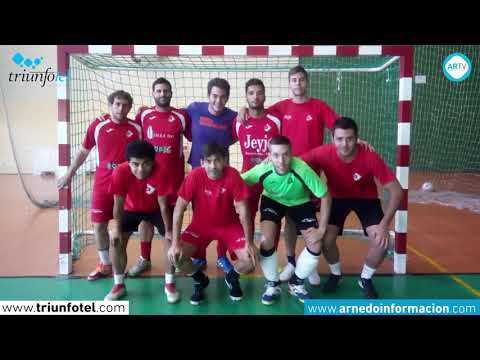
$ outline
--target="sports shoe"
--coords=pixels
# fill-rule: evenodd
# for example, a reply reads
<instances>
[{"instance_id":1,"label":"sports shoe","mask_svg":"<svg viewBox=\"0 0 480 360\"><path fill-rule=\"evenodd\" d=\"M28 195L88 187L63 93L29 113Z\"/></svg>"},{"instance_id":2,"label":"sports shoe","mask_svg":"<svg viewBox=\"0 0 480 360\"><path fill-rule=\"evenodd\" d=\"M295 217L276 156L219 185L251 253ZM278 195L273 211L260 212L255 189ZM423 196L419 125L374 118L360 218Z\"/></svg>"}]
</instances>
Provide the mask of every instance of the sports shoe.
<instances>
[{"instance_id":1,"label":"sports shoe","mask_svg":"<svg viewBox=\"0 0 480 360\"><path fill-rule=\"evenodd\" d=\"M295 265L294 267L291 263L287 263L283 269L279 276L280 281L284 282L289 281L295 271Z\"/></svg>"},{"instance_id":2,"label":"sports shoe","mask_svg":"<svg viewBox=\"0 0 480 360\"><path fill-rule=\"evenodd\" d=\"M226 275L233 267L231 263L226 256L220 256L222 257L218 257L216 264L219 269L221 269Z\"/></svg>"},{"instance_id":3,"label":"sports shoe","mask_svg":"<svg viewBox=\"0 0 480 360\"><path fill-rule=\"evenodd\" d=\"M315 269L308 277L308 281L310 285L315 286L319 286L321 281L320 276L316 270Z\"/></svg>"},{"instance_id":4,"label":"sports shoe","mask_svg":"<svg viewBox=\"0 0 480 360\"><path fill-rule=\"evenodd\" d=\"M305 300L311 299L306 289L305 288L304 284L298 284L290 283L290 281L288 285L289 287L289 291L293 296L297 297L300 302L304 303L304 299Z\"/></svg>"},{"instance_id":5,"label":"sports shoe","mask_svg":"<svg viewBox=\"0 0 480 360\"><path fill-rule=\"evenodd\" d=\"M268 281L265 286L266 289L262 296L262 304L266 305L270 305L273 304L280 294L281 293L281 289L279 285L280 283L278 282Z\"/></svg>"},{"instance_id":6,"label":"sports shoe","mask_svg":"<svg viewBox=\"0 0 480 360\"><path fill-rule=\"evenodd\" d=\"M243 292L240 286L239 279L230 279L229 281L228 277L225 277L225 282L227 285L229 289L229 295L232 301L238 301L242 300L243 296Z\"/></svg>"},{"instance_id":7,"label":"sports shoe","mask_svg":"<svg viewBox=\"0 0 480 360\"><path fill-rule=\"evenodd\" d=\"M93 281L104 277L109 277L113 274L112 268L112 264L106 265L102 263L98 263L96 266L95 270L89 274L87 278L89 281Z\"/></svg>"},{"instance_id":8,"label":"sports shoe","mask_svg":"<svg viewBox=\"0 0 480 360\"><path fill-rule=\"evenodd\" d=\"M204 289L209 285L209 278L205 275L205 280L201 283L195 282L194 280L194 292L191 297L190 302L193 305L198 305L204 301L205 299Z\"/></svg>"},{"instance_id":9,"label":"sports shoe","mask_svg":"<svg viewBox=\"0 0 480 360\"><path fill-rule=\"evenodd\" d=\"M374 287L373 283L371 279L360 278L358 281L358 284L362 290L362 291L367 298L372 299L376 299L378 298L378 294Z\"/></svg>"},{"instance_id":10,"label":"sports shoe","mask_svg":"<svg viewBox=\"0 0 480 360\"><path fill-rule=\"evenodd\" d=\"M336 292L339 283L342 278L342 275L340 275L330 274L328 280L327 278L327 282L323 285L322 290L322 292L326 294L328 293L332 293Z\"/></svg>"},{"instance_id":11,"label":"sports shoe","mask_svg":"<svg viewBox=\"0 0 480 360\"><path fill-rule=\"evenodd\" d=\"M207 262L206 259L202 259L192 258L192 265L197 268L203 270L205 270L207 266Z\"/></svg>"},{"instance_id":12,"label":"sports shoe","mask_svg":"<svg viewBox=\"0 0 480 360\"><path fill-rule=\"evenodd\" d=\"M180 294L177 290L174 282L169 284L165 284L164 289L164 291L166 295L168 303L176 303L180 298Z\"/></svg>"},{"instance_id":13,"label":"sports shoe","mask_svg":"<svg viewBox=\"0 0 480 360\"><path fill-rule=\"evenodd\" d=\"M128 276L133 277L135 277L148 270L151 269L151 261L147 260L143 259L145 258L140 257L136 264L129 269L128 272Z\"/></svg>"},{"instance_id":14,"label":"sports shoe","mask_svg":"<svg viewBox=\"0 0 480 360\"><path fill-rule=\"evenodd\" d=\"M124 284L115 284L110 291L105 297L104 300L107 301L113 301L118 300L126 295L127 292Z\"/></svg>"}]
</instances>

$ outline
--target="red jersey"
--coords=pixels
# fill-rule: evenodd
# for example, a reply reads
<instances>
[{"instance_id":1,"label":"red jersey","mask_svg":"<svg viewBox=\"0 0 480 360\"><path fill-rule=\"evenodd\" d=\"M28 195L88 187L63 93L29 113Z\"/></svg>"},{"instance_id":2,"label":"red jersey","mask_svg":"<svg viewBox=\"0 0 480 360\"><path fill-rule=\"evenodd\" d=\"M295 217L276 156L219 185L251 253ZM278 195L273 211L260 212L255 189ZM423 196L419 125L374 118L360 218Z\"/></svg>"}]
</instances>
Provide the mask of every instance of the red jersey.
<instances>
[{"instance_id":1,"label":"red jersey","mask_svg":"<svg viewBox=\"0 0 480 360\"><path fill-rule=\"evenodd\" d=\"M170 176L175 177L174 182L176 184L175 191L179 189L184 178L184 171L185 161L183 151L183 137L191 125L190 117L184 111L173 108L169 111L164 112L158 111L153 106L137 114L135 121L142 125L143 138L154 146L156 153L156 161L162 163L162 166L168 166L170 170Z\"/></svg>"},{"instance_id":2,"label":"red jersey","mask_svg":"<svg viewBox=\"0 0 480 360\"><path fill-rule=\"evenodd\" d=\"M209 179L204 168L200 167L193 169L186 177L177 195L188 201L192 202L193 212L192 224L208 227L209 226L222 226L240 222L234 206L234 201L238 201L247 200L249 194L248 189L237 170L229 166L225 166L223 175L220 179L214 180Z\"/></svg>"},{"instance_id":3,"label":"red jersey","mask_svg":"<svg viewBox=\"0 0 480 360\"><path fill-rule=\"evenodd\" d=\"M242 172L244 172L250 169L265 159L268 155L268 142L273 137L280 134L280 119L273 115L268 113L262 117L256 118L251 116L243 123L235 122L234 137L238 139L240 144L243 159Z\"/></svg>"},{"instance_id":4,"label":"red jersey","mask_svg":"<svg viewBox=\"0 0 480 360\"><path fill-rule=\"evenodd\" d=\"M338 116L327 104L318 99L310 98L307 102L300 104L294 103L292 99L283 100L271 106L269 110L280 117L282 121L282 135L287 136L290 140L292 144L292 152L294 156L299 156L312 149L323 144L323 135L325 127L331 129Z\"/></svg>"},{"instance_id":5,"label":"red jersey","mask_svg":"<svg viewBox=\"0 0 480 360\"><path fill-rule=\"evenodd\" d=\"M128 162L124 162L114 170L112 178L112 185L111 189L113 194L125 197L124 210L136 212L150 212L159 210L158 197L167 195L173 192L173 183L170 176L168 176L168 170L155 162L152 172L149 176L142 180L137 179L131 172Z\"/></svg>"},{"instance_id":6,"label":"red jersey","mask_svg":"<svg viewBox=\"0 0 480 360\"><path fill-rule=\"evenodd\" d=\"M387 166L380 156L373 151L369 151L362 146L357 145L357 155L350 163L346 163L338 157L334 144L328 144L316 148L300 157L319 174L323 170L327 178L328 189L334 198L377 198L378 194L377 187L374 180L375 178L383 185L390 183L396 178L394 174Z\"/></svg>"},{"instance_id":7,"label":"red jersey","mask_svg":"<svg viewBox=\"0 0 480 360\"><path fill-rule=\"evenodd\" d=\"M133 121L129 119L125 122L117 124L112 120L110 115L106 114L103 121L98 118L93 121L89 126L82 144L84 148L90 150L95 146L96 158L97 162L96 167L94 191L99 192L108 192L111 182L111 176L114 168L119 164L125 161L125 150L127 145L131 142L142 138L141 127Z\"/></svg>"},{"instance_id":8,"label":"red jersey","mask_svg":"<svg viewBox=\"0 0 480 360\"><path fill-rule=\"evenodd\" d=\"M181 162L183 167L184 160L183 149L183 136L190 124L190 117L183 111L172 108L170 111L163 112L155 110L155 106L144 110L136 116L135 121L141 125L144 139L154 145L156 153L156 159L162 161L174 162L178 163Z\"/></svg>"}]
</instances>

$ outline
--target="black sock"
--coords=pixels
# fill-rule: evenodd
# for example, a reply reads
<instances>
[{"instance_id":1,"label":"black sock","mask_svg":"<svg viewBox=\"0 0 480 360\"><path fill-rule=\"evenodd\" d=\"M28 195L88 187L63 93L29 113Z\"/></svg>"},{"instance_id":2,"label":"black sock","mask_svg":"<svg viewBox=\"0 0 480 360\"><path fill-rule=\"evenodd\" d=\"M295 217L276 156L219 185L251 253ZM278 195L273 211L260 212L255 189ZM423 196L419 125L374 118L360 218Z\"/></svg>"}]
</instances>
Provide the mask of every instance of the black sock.
<instances>
[{"instance_id":1,"label":"black sock","mask_svg":"<svg viewBox=\"0 0 480 360\"><path fill-rule=\"evenodd\" d=\"M234 281L238 281L240 276L238 272L237 273L233 267L226 275L226 279L230 282Z\"/></svg>"},{"instance_id":2,"label":"black sock","mask_svg":"<svg viewBox=\"0 0 480 360\"><path fill-rule=\"evenodd\" d=\"M266 250L261 247L260 248L260 253L262 257L267 257L272 256L275 251L275 247L269 250Z\"/></svg>"},{"instance_id":3,"label":"black sock","mask_svg":"<svg viewBox=\"0 0 480 360\"><path fill-rule=\"evenodd\" d=\"M202 284L204 283L206 279L206 275L200 270L199 270L192 275L191 276L194 280L196 282Z\"/></svg>"},{"instance_id":4,"label":"black sock","mask_svg":"<svg viewBox=\"0 0 480 360\"><path fill-rule=\"evenodd\" d=\"M287 258L288 262L294 266L295 268L296 264L295 255L291 256L287 256Z\"/></svg>"},{"instance_id":5,"label":"black sock","mask_svg":"<svg viewBox=\"0 0 480 360\"><path fill-rule=\"evenodd\" d=\"M307 251L314 256L320 256L321 252L321 250L317 253L316 253L312 251L307 247Z\"/></svg>"},{"instance_id":6,"label":"black sock","mask_svg":"<svg viewBox=\"0 0 480 360\"><path fill-rule=\"evenodd\" d=\"M294 273L289 281L289 283L297 285L301 285L304 284L304 280L299 278L295 273Z\"/></svg>"}]
</instances>

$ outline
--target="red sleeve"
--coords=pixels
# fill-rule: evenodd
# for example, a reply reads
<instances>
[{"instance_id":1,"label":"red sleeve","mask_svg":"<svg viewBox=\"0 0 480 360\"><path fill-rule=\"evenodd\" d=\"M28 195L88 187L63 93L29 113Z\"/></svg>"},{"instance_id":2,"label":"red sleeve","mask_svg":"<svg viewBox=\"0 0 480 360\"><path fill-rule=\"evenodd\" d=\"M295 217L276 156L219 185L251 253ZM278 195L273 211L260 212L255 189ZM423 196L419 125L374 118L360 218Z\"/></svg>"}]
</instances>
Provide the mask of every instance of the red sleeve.
<instances>
[{"instance_id":1,"label":"red sleeve","mask_svg":"<svg viewBox=\"0 0 480 360\"><path fill-rule=\"evenodd\" d=\"M114 169L112 176L111 191L114 195L118 195L123 197L127 197L126 196L128 192L128 181L127 177L128 173L124 171L125 167L121 166L119 166Z\"/></svg>"},{"instance_id":2,"label":"red sleeve","mask_svg":"<svg viewBox=\"0 0 480 360\"><path fill-rule=\"evenodd\" d=\"M238 139L237 128L237 116L234 117L232 124L232 143L238 142L236 141L240 140Z\"/></svg>"},{"instance_id":3,"label":"red sleeve","mask_svg":"<svg viewBox=\"0 0 480 360\"><path fill-rule=\"evenodd\" d=\"M188 112L183 109L177 109L184 115L185 119L185 126L184 135L186 139L190 142L192 142L192 122L191 118L188 113Z\"/></svg>"},{"instance_id":4,"label":"red sleeve","mask_svg":"<svg viewBox=\"0 0 480 360\"><path fill-rule=\"evenodd\" d=\"M140 113L137 113L134 119L134 122L138 124L141 128L142 127L141 116L142 112L138 112Z\"/></svg>"},{"instance_id":5,"label":"red sleeve","mask_svg":"<svg viewBox=\"0 0 480 360\"><path fill-rule=\"evenodd\" d=\"M319 175L322 171L322 159L323 153L322 149L323 145L318 147L317 147L300 156L300 158L304 161Z\"/></svg>"},{"instance_id":6,"label":"red sleeve","mask_svg":"<svg viewBox=\"0 0 480 360\"><path fill-rule=\"evenodd\" d=\"M329 129L331 131L335 122L338 118L339 117L336 113L331 107L326 104L322 102L321 104L321 108L322 116L324 121L325 127Z\"/></svg>"},{"instance_id":7,"label":"red sleeve","mask_svg":"<svg viewBox=\"0 0 480 360\"><path fill-rule=\"evenodd\" d=\"M388 167L383 160L378 154L374 152L368 151L370 158L371 169L374 176L382 185L386 185L396 179L395 175Z\"/></svg>"},{"instance_id":8,"label":"red sleeve","mask_svg":"<svg viewBox=\"0 0 480 360\"><path fill-rule=\"evenodd\" d=\"M244 200L246 200L249 196L249 191L247 186L240 176L240 174L234 169L233 168L232 175L232 181L231 181L233 188L233 195L234 201L238 202Z\"/></svg>"},{"instance_id":9,"label":"red sleeve","mask_svg":"<svg viewBox=\"0 0 480 360\"><path fill-rule=\"evenodd\" d=\"M276 103L267 108L267 113L271 114L275 116L281 120L283 119L283 109L282 111L283 105L282 107L283 101L280 101Z\"/></svg>"},{"instance_id":10,"label":"red sleeve","mask_svg":"<svg viewBox=\"0 0 480 360\"><path fill-rule=\"evenodd\" d=\"M96 144L94 135L96 127L99 123L98 119L95 119L89 126L85 135L82 145L85 149L91 150Z\"/></svg>"},{"instance_id":11,"label":"red sleeve","mask_svg":"<svg viewBox=\"0 0 480 360\"><path fill-rule=\"evenodd\" d=\"M187 175L182 184L178 192L178 196L182 197L186 201L190 202L193 200L194 194L193 190L194 188L193 183L194 185L194 174L193 172L188 175Z\"/></svg>"}]
</instances>

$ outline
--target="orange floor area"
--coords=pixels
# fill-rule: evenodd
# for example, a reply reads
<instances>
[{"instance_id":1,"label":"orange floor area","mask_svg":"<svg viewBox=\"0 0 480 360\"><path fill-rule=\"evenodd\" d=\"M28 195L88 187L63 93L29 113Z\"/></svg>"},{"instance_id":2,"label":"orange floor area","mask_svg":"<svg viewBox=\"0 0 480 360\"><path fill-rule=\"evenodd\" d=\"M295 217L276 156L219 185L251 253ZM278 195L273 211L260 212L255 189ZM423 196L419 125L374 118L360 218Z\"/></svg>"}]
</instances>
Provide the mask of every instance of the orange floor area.
<instances>
[{"instance_id":1,"label":"orange floor area","mask_svg":"<svg viewBox=\"0 0 480 360\"><path fill-rule=\"evenodd\" d=\"M1 236L0 241L0 276L56 276L58 271L58 214L56 209L38 209L31 204L24 193L18 177L14 175L1 175L0 180L1 184L0 221ZM480 215L464 210L458 210L452 207L433 205L409 204L408 244L414 249L442 266L448 271L454 273L480 273L480 245L478 231ZM359 273L366 251L366 243L349 239L340 239L339 241L344 273ZM30 179L30 184L39 198L51 200L58 198L53 179L37 177ZM74 263L74 275L85 275L94 267L96 260L95 249L90 245L82 254L81 259ZM417 256L413 251L409 251L407 269L408 273L435 273L439 270L434 267L422 257ZM155 240L153 247L153 267L151 274L162 274L160 240ZM129 246L129 265L134 263L139 253L138 240L132 240ZM210 264L214 264L216 257L215 243L208 248L208 257ZM386 260L378 272L383 273L392 273L392 261ZM279 249L281 262L285 263L283 241ZM328 272L323 258L320 267L320 273ZM297 255L303 246L301 239L298 244ZM215 267L211 266L209 272L216 273Z\"/></svg>"}]
</instances>

